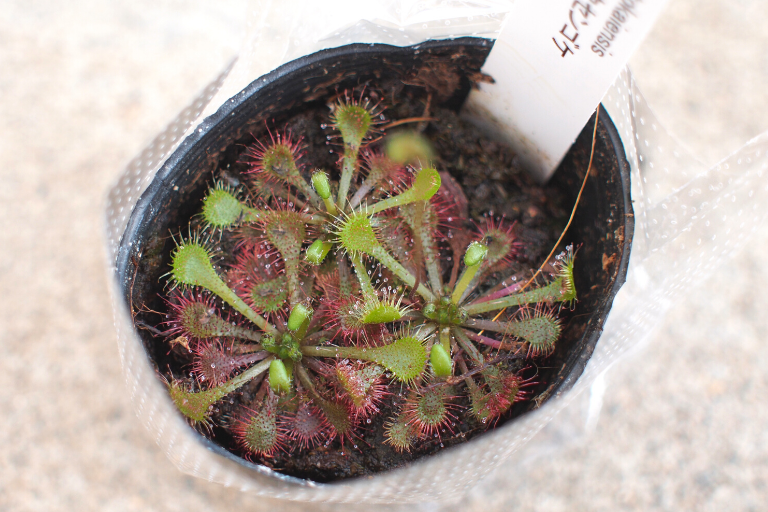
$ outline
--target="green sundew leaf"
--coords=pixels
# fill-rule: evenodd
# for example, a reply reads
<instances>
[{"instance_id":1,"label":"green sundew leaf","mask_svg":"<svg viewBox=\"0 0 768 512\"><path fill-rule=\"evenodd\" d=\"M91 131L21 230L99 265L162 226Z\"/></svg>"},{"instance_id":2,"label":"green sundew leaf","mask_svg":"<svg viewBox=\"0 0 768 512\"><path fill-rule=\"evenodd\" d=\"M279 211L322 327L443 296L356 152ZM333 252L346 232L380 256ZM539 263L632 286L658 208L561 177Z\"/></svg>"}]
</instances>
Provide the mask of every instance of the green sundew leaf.
<instances>
[{"instance_id":1,"label":"green sundew leaf","mask_svg":"<svg viewBox=\"0 0 768 512\"><path fill-rule=\"evenodd\" d=\"M413 201L422 200L429 200L439 189L441 185L441 178L437 170L431 167L427 167L422 169L418 172L412 185L409 190L413 190Z\"/></svg>"},{"instance_id":2,"label":"green sundew leaf","mask_svg":"<svg viewBox=\"0 0 768 512\"><path fill-rule=\"evenodd\" d=\"M367 359L375 362L383 366L395 375L397 379L403 382L410 383L419 377L424 371L428 355L426 349L421 340L413 336L407 336L399 339L391 344L371 349L367 349Z\"/></svg>"},{"instance_id":3,"label":"green sundew leaf","mask_svg":"<svg viewBox=\"0 0 768 512\"><path fill-rule=\"evenodd\" d=\"M231 323L222 318L210 305L201 301L191 301L179 310L178 316L182 328L191 336L200 339L219 337L236 337L249 339L255 341L260 340L261 335L251 330Z\"/></svg>"},{"instance_id":4,"label":"green sundew leaf","mask_svg":"<svg viewBox=\"0 0 768 512\"><path fill-rule=\"evenodd\" d=\"M306 227L303 217L299 213L291 211L277 211L271 213L266 219L264 223L264 232L268 240L278 249L286 264L286 272L288 272L289 261L298 268L298 264L301 247L306 237Z\"/></svg>"},{"instance_id":5,"label":"green sundew leaf","mask_svg":"<svg viewBox=\"0 0 768 512\"><path fill-rule=\"evenodd\" d=\"M420 376L424 371L428 355L426 348L420 339L414 336L405 336L390 344L373 348L344 347L330 346L302 346L301 351L303 355L310 357L329 357L353 359L377 363L393 373L396 379L406 383L410 383Z\"/></svg>"},{"instance_id":6,"label":"green sundew leaf","mask_svg":"<svg viewBox=\"0 0 768 512\"><path fill-rule=\"evenodd\" d=\"M202 302L195 301L185 306L179 315L183 328L193 336L200 339L222 336L232 336L232 325L217 314L210 308L209 304Z\"/></svg>"},{"instance_id":7,"label":"green sundew leaf","mask_svg":"<svg viewBox=\"0 0 768 512\"><path fill-rule=\"evenodd\" d=\"M391 445L397 452L409 451L413 441L417 434L415 427L407 422L407 418L402 414L387 422L385 425L385 431L386 443Z\"/></svg>"},{"instance_id":8,"label":"green sundew leaf","mask_svg":"<svg viewBox=\"0 0 768 512\"><path fill-rule=\"evenodd\" d=\"M211 389L197 392L191 392L184 388L178 381L174 381L169 384L169 394L179 410L188 418L195 422L207 422L211 406L227 394L232 392L262 373L270 367L273 360L269 357L253 366L247 370L224 383Z\"/></svg>"},{"instance_id":9,"label":"green sundew leaf","mask_svg":"<svg viewBox=\"0 0 768 512\"><path fill-rule=\"evenodd\" d=\"M241 437L241 443L251 452L257 454L271 454L279 445L280 441L280 437L277 424L277 414L274 406L264 406L258 411L249 414L245 424L239 433L239 437Z\"/></svg>"},{"instance_id":10,"label":"green sundew leaf","mask_svg":"<svg viewBox=\"0 0 768 512\"><path fill-rule=\"evenodd\" d=\"M415 409L417 417L419 418L420 423L430 426L439 425L444 419L447 409L444 400L443 394L437 390L429 390L425 392L418 399L417 405Z\"/></svg>"},{"instance_id":11,"label":"green sundew leaf","mask_svg":"<svg viewBox=\"0 0 768 512\"><path fill-rule=\"evenodd\" d=\"M292 303L298 300L299 291L299 277L301 248L306 236L306 226L303 218L299 213L291 211L277 211L270 214L264 223L264 232L269 242L277 248L284 261L288 292Z\"/></svg>"},{"instance_id":12,"label":"green sundew leaf","mask_svg":"<svg viewBox=\"0 0 768 512\"><path fill-rule=\"evenodd\" d=\"M381 376L384 372L384 369L377 365L368 365L361 368L357 368L347 362L336 366L335 376L344 393L357 410L364 409L367 405L371 403L371 392L376 390L375 386Z\"/></svg>"},{"instance_id":13,"label":"green sundew leaf","mask_svg":"<svg viewBox=\"0 0 768 512\"><path fill-rule=\"evenodd\" d=\"M282 308L285 302L288 298L287 283L287 278L282 275L275 278L254 285L251 290L250 297L255 310L268 313L278 311Z\"/></svg>"},{"instance_id":14,"label":"green sundew leaf","mask_svg":"<svg viewBox=\"0 0 768 512\"><path fill-rule=\"evenodd\" d=\"M473 415L479 420L484 423L491 418L491 413L487 405L489 397L478 387L473 387L470 391L471 410Z\"/></svg>"},{"instance_id":15,"label":"green sundew leaf","mask_svg":"<svg viewBox=\"0 0 768 512\"><path fill-rule=\"evenodd\" d=\"M447 403L449 398L447 388L440 386L439 387L427 388L415 396L409 408L410 415L422 433L429 433L440 427L449 418L449 413Z\"/></svg>"},{"instance_id":16,"label":"green sundew leaf","mask_svg":"<svg viewBox=\"0 0 768 512\"><path fill-rule=\"evenodd\" d=\"M556 267L558 271L558 275L561 280L561 301L566 302L576 301L577 296L574 279L574 260L575 256L573 252L572 246L569 246L565 256L556 263Z\"/></svg>"},{"instance_id":17,"label":"green sundew leaf","mask_svg":"<svg viewBox=\"0 0 768 512\"><path fill-rule=\"evenodd\" d=\"M375 306L370 308L365 308L365 313L359 320L364 324L382 324L392 322L402 318L402 311L395 305L387 303L380 303Z\"/></svg>"},{"instance_id":18,"label":"green sundew leaf","mask_svg":"<svg viewBox=\"0 0 768 512\"><path fill-rule=\"evenodd\" d=\"M514 375L497 367L491 366L486 368L481 372L487 385L492 393L502 395L504 399L508 400L512 404L520 391L520 379ZM505 412L505 410L500 413Z\"/></svg>"},{"instance_id":19,"label":"green sundew leaf","mask_svg":"<svg viewBox=\"0 0 768 512\"><path fill-rule=\"evenodd\" d=\"M334 126L341 132L343 141L345 145L353 149L359 148L373 122L370 112L362 106L349 103L337 105L332 115Z\"/></svg>"},{"instance_id":20,"label":"green sundew leaf","mask_svg":"<svg viewBox=\"0 0 768 512\"><path fill-rule=\"evenodd\" d=\"M517 320L509 323L505 331L505 333L522 339L529 343L534 351L540 353L545 353L550 351L559 337L561 332L562 328L558 320L549 315L543 315L530 318Z\"/></svg>"},{"instance_id":21,"label":"green sundew leaf","mask_svg":"<svg viewBox=\"0 0 768 512\"><path fill-rule=\"evenodd\" d=\"M216 228L223 229L231 227L237 224L240 220L243 213L243 204L228 190L221 188L210 189L208 194L203 201L202 214L206 224Z\"/></svg>"},{"instance_id":22,"label":"green sundew leaf","mask_svg":"<svg viewBox=\"0 0 768 512\"><path fill-rule=\"evenodd\" d=\"M370 217L363 211L352 213L339 227L337 233L339 243L350 253L359 253L371 254L380 244L374 232Z\"/></svg>"},{"instance_id":23,"label":"green sundew leaf","mask_svg":"<svg viewBox=\"0 0 768 512\"><path fill-rule=\"evenodd\" d=\"M213 287L217 287L220 279L211 262L211 258L209 252L200 243L190 242L177 247L172 256L172 265L171 276L177 283L195 286L199 286L209 289Z\"/></svg>"},{"instance_id":24,"label":"green sundew leaf","mask_svg":"<svg viewBox=\"0 0 768 512\"><path fill-rule=\"evenodd\" d=\"M568 277L561 275L549 284L538 288L528 289L518 293L487 301L474 303L465 307L465 309L470 316L474 316L483 313L500 309L528 304L560 302L565 302L575 300L576 295L576 291L572 281L567 281Z\"/></svg>"},{"instance_id":25,"label":"green sundew leaf","mask_svg":"<svg viewBox=\"0 0 768 512\"><path fill-rule=\"evenodd\" d=\"M270 173L273 178L289 181L291 177L298 175L298 171L294 154L294 147L287 143L279 142L273 144L266 148L262 155L261 162L264 171Z\"/></svg>"},{"instance_id":26,"label":"green sundew leaf","mask_svg":"<svg viewBox=\"0 0 768 512\"><path fill-rule=\"evenodd\" d=\"M470 394L472 405L472 411L476 418L484 423L493 418L497 418L506 412L516 400L520 391L520 379L513 374L492 366L484 369L481 373L489 391L485 392L482 388L475 386L471 389Z\"/></svg>"},{"instance_id":27,"label":"green sundew leaf","mask_svg":"<svg viewBox=\"0 0 768 512\"><path fill-rule=\"evenodd\" d=\"M195 241L187 242L182 241L175 250L172 256L171 275L176 283L202 287L214 293L265 331L272 333L276 332L275 328L253 310L233 291L228 287L218 275L212 265L210 254L200 243Z\"/></svg>"},{"instance_id":28,"label":"green sundew leaf","mask_svg":"<svg viewBox=\"0 0 768 512\"><path fill-rule=\"evenodd\" d=\"M197 423L207 423L211 406L226 395L227 391L224 384L204 391L194 392L187 391L179 382L172 382L169 386L169 393L176 406L182 414L191 420Z\"/></svg>"},{"instance_id":29,"label":"green sundew leaf","mask_svg":"<svg viewBox=\"0 0 768 512\"><path fill-rule=\"evenodd\" d=\"M343 436L349 435L352 431L354 424L351 416L351 412L342 404L335 402L320 399L316 399L315 402L323 412L332 427L338 435Z\"/></svg>"},{"instance_id":30,"label":"green sundew leaf","mask_svg":"<svg viewBox=\"0 0 768 512\"><path fill-rule=\"evenodd\" d=\"M375 204L369 208L369 213L374 214L393 207L405 205L417 201L425 201L430 199L439 189L441 185L441 178L438 172L433 168L428 167L419 170L410 188L398 195L390 197Z\"/></svg>"}]
</instances>

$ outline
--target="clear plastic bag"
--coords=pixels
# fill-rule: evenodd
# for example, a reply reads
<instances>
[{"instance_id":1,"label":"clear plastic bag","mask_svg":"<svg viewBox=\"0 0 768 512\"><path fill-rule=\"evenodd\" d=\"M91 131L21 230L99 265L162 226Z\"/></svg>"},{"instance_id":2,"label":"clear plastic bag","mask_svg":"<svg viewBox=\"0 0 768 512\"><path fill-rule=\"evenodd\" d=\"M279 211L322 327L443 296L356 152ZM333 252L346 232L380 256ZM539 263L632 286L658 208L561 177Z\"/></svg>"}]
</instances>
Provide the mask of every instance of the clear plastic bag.
<instances>
[{"instance_id":1,"label":"clear plastic bag","mask_svg":"<svg viewBox=\"0 0 768 512\"><path fill-rule=\"evenodd\" d=\"M746 243L750 235L768 215L768 185L762 174L768 173L768 134L761 135L710 170L690 155L659 125L626 68L602 101L620 132L631 168L636 233L626 282L616 298L599 343L584 372L572 390L505 426L444 453L374 478L330 484L300 483L259 466L252 471L207 449L176 412L150 364L134 331L117 282L113 286L113 303L122 364L137 412L171 460L184 472L260 495L295 500L353 502L416 502L454 499L501 463L511 479L528 459L557 450L590 430L598 417L605 383L602 376L619 358L646 340L682 290L695 284ZM494 38L512 2L404 1L369 3L336 1L308 3L292 0L249 2L249 35L238 58L133 161L109 194L107 209L108 248L111 268L131 211L163 162L200 121L258 77L284 63L318 50L356 42L409 45L432 39L472 36Z\"/></svg>"}]
</instances>

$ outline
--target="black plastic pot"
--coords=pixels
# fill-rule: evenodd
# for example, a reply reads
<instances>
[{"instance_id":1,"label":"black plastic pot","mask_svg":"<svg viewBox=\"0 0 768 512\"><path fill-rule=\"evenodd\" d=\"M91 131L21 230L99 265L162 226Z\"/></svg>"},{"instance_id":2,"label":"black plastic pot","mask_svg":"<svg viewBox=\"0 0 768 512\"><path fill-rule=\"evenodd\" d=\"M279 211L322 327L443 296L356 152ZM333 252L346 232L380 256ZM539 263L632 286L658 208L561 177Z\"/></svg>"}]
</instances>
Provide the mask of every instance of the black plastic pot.
<instances>
[{"instance_id":1,"label":"black plastic pot","mask_svg":"<svg viewBox=\"0 0 768 512\"><path fill-rule=\"evenodd\" d=\"M156 300L160 275L168 270L164 267L173 244L168 232L175 232L198 210L201 198L222 155L232 150L232 143L253 131L262 129L266 119L277 126L310 103L322 101L337 91L386 76L405 75L438 62L448 62L460 71L460 78L443 104L458 110L470 90L470 75L479 70L492 45L491 40L464 38L447 41L435 41L405 48L382 45L352 45L316 53L289 63L255 81L200 124L163 165L134 208L121 242L117 260L117 276L126 305L132 297L135 306ZM593 169L566 240L580 246L575 277L579 299L566 324L551 373L545 378L547 388L539 393L542 399L528 403L524 408L533 409L572 387L581 374L595 347L614 298L625 279L634 227L630 195L629 168L620 138L609 116L600 111ZM594 118L586 126L549 184L567 198L563 209L570 211L587 168ZM240 466L245 472L259 469L200 436L203 445ZM145 331L137 331L152 365L156 366L157 342ZM282 477L284 481L302 485L297 479Z\"/></svg>"}]
</instances>

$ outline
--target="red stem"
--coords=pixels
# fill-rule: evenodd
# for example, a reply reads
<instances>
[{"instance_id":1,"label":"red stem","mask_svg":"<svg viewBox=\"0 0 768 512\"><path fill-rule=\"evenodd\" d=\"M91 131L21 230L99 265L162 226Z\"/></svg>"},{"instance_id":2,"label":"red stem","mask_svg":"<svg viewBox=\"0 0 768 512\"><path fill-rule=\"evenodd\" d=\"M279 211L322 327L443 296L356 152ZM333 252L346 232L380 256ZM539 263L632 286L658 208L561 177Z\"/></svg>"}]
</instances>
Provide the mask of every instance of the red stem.
<instances>
[{"instance_id":1,"label":"red stem","mask_svg":"<svg viewBox=\"0 0 768 512\"><path fill-rule=\"evenodd\" d=\"M501 348L502 342L496 340L491 338L480 335L468 330L464 329L463 331L467 336L469 338L477 342L497 349Z\"/></svg>"},{"instance_id":2,"label":"red stem","mask_svg":"<svg viewBox=\"0 0 768 512\"><path fill-rule=\"evenodd\" d=\"M480 303L499 298L516 293L526 283L521 281L513 284L504 288L493 293L477 299L474 303Z\"/></svg>"}]
</instances>

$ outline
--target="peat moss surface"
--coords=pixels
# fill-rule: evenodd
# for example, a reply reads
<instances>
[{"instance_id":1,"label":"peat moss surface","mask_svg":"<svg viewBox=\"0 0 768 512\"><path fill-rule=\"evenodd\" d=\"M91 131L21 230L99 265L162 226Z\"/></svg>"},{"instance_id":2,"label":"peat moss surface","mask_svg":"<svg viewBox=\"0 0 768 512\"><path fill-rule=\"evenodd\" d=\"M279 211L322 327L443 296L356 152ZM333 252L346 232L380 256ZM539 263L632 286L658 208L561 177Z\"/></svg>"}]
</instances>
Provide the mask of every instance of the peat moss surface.
<instances>
[{"instance_id":1,"label":"peat moss surface","mask_svg":"<svg viewBox=\"0 0 768 512\"><path fill-rule=\"evenodd\" d=\"M572 274L580 259L563 246L535 280L530 280L563 228L571 207L556 190L536 186L519 167L512 151L486 138L447 107L439 85L454 78L449 70L432 68L428 79L394 79L342 91L281 123L262 123L218 152L215 168L185 217L176 223L162 253L145 252L145 258L168 276L156 281L135 314L149 350L174 402L193 428L233 454L293 476L326 482L389 470L463 442L519 415L541 403L577 334L563 335L577 295Z\"/></svg>"}]
</instances>

